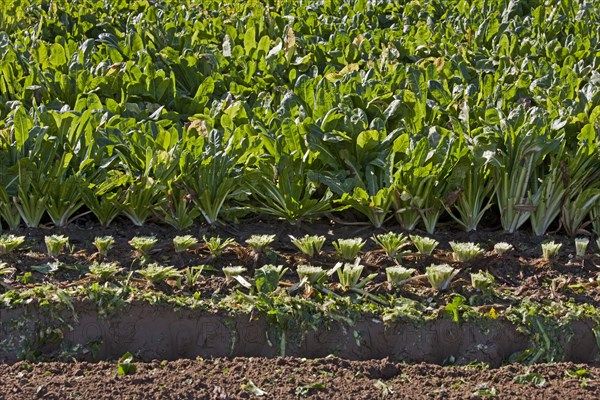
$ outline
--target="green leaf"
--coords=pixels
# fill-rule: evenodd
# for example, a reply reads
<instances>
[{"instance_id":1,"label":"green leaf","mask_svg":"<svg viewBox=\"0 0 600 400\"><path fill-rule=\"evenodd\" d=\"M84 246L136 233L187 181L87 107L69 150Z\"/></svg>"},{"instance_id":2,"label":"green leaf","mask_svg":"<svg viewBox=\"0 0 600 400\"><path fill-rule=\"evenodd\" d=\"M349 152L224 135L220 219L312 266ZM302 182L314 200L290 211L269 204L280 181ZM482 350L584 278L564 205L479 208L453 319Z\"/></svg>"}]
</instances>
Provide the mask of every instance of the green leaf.
<instances>
[{"instance_id":1,"label":"green leaf","mask_svg":"<svg viewBox=\"0 0 600 400\"><path fill-rule=\"evenodd\" d=\"M130 375L136 373L137 369L136 365L132 363L134 357L131 353L127 352L118 360L118 364L117 373L120 376Z\"/></svg>"},{"instance_id":2,"label":"green leaf","mask_svg":"<svg viewBox=\"0 0 600 400\"><path fill-rule=\"evenodd\" d=\"M33 121L31 117L26 113L22 107L20 107L15 111L14 118L14 135L16 144L18 149L22 149L29 136L29 132L33 127Z\"/></svg>"}]
</instances>

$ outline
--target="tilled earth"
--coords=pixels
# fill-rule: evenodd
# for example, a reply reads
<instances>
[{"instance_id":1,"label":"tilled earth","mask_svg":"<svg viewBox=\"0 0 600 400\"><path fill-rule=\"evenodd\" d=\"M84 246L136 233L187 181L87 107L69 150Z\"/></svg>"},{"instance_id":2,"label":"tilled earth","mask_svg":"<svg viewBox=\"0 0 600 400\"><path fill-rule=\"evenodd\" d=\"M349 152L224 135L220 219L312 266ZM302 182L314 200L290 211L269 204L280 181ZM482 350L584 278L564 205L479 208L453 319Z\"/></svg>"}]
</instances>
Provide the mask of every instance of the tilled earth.
<instances>
[{"instance_id":1,"label":"tilled earth","mask_svg":"<svg viewBox=\"0 0 600 400\"><path fill-rule=\"evenodd\" d=\"M134 363L136 371L128 375L118 376L116 362L82 363L61 363L53 362L30 364L23 361L13 365L0 365L0 398L5 399L192 399L247 399L256 398L279 399L305 398L316 399L475 399L492 397L510 399L600 399L600 365L584 365L569 363L542 364L527 366L515 364L489 370L484 364L465 367L453 367L424 364L404 364L387 360L349 361L340 358L306 359L288 358L250 358L182 360L167 362Z\"/></svg>"}]
</instances>

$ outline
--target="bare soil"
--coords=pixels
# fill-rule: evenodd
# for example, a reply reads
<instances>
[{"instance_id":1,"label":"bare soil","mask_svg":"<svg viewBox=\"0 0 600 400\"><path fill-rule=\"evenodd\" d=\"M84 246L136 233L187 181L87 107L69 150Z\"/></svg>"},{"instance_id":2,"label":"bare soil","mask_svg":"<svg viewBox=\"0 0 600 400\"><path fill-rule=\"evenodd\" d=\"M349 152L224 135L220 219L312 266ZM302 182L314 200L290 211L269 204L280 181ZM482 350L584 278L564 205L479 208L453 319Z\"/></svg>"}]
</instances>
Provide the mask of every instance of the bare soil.
<instances>
[{"instance_id":1,"label":"bare soil","mask_svg":"<svg viewBox=\"0 0 600 400\"><path fill-rule=\"evenodd\" d=\"M138 370L130 375L117 376L117 362L81 363L59 363L53 362L32 364L21 362L10 366L0 365L1 398L6 399L217 399L248 399L252 398L283 399L303 398L316 399L479 399L494 397L505 399L598 399L600 395L600 367L568 363L542 364L533 366L509 365L494 370L477 364L469 367L441 367L436 365L395 363L388 360L350 361L338 358L313 359L289 358L215 358L166 362L134 363ZM259 390L266 394L258 398Z\"/></svg>"}]
</instances>

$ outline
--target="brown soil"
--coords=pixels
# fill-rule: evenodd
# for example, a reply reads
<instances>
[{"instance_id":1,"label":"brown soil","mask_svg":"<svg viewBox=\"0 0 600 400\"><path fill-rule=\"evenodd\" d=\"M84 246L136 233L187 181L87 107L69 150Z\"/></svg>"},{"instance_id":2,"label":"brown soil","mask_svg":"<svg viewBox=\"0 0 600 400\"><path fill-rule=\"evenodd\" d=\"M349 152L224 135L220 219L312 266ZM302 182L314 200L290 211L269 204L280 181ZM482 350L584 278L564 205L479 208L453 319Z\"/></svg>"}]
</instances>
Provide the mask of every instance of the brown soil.
<instances>
[{"instance_id":1,"label":"brown soil","mask_svg":"<svg viewBox=\"0 0 600 400\"><path fill-rule=\"evenodd\" d=\"M241 399L258 398L257 389L266 392L261 398L272 399L308 398L313 399L478 399L493 397L504 399L598 399L600 395L600 367L567 363L531 366L513 365L492 369L479 365L467 367L441 367L436 365L395 363L387 360L349 361L338 358L315 359L285 358L272 359L258 358L215 358L166 362L134 363L138 371L126 376L117 376L117 362L84 363L43 363L31 364L23 362L10 366L0 365L1 398L6 399L180 399Z\"/></svg>"}]
</instances>

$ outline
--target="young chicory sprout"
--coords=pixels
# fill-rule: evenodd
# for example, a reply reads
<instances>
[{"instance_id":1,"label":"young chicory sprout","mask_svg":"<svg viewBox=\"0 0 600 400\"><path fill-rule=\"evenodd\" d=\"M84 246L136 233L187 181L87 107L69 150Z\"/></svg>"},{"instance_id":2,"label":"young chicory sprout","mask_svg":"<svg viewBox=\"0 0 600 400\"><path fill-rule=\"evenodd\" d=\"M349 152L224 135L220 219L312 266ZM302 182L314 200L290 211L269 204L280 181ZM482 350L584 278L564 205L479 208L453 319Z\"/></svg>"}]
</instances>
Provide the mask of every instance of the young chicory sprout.
<instances>
[{"instance_id":1,"label":"young chicory sprout","mask_svg":"<svg viewBox=\"0 0 600 400\"><path fill-rule=\"evenodd\" d=\"M587 238L576 238L575 240L576 256L579 257L584 257L589 243L589 239Z\"/></svg>"},{"instance_id":2,"label":"young chicory sprout","mask_svg":"<svg viewBox=\"0 0 600 400\"><path fill-rule=\"evenodd\" d=\"M480 271L477 273L471 273L471 278L472 286L476 289L482 292L488 292L491 288L495 281L495 277L488 272Z\"/></svg>"},{"instance_id":3,"label":"young chicory sprout","mask_svg":"<svg viewBox=\"0 0 600 400\"><path fill-rule=\"evenodd\" d=\"M449 286L452 280L460 271L460 270L454 268L447 264L435 265L432 264L431 266L426 268L426 276L429 282L434 289L438 291L442 291L446 290Z\"/></svg>"},{"instance_id":4,"label":"young chicory sprout","mask_svg":"<svg viewBox=\"0 0 600 400\"><path fill-rule=\"evenodd\" d=\"M0 236L0 254L6 254L10 253L17 247L22 244L25 240L25 236L18 236L11 234L5 234Z\"/></svg>"},{"instance_id":5,"label":"young chicory sprout","mask_svg":"<svg viewBox=\"0 0 600 400\"><path fill-rule=\"evenodd\" d=\"M100 237L96 237L93 242L98 251L98 253L102 257L107 257L108 252L113 246L115 242L115 240L113 236L104 236Z\"/></svg>"},{"instance_id":6,"label":"young chicory sprout","mask_svg":"<svg viewBox=\"0 0 600 400\"><path fill-rule=\"evenodd\" d=\"M545 243L541 245L543 256L545 260L549 261L558 254L559 251L562 246L562 244L560 243L556 243L553 241Z\"/></svg>"},{"instance_id":7,"label":"young chicory sprout","mask_svg":"<svg viewBox=\"0 0 600 400\"><path fill-rule=\"evenodd\" d=\"M386 268L386 273L387 281L394 287L398 287L406 283L414 273L416 270L412 268L407 268L400 266L394 266Z\"/></svg>"},{"instance_id":8,"label":"young chicory sprout","mask_svg":"<svg viewBox=\"0 0 600 400\"><path fill-rule=\"evenodd\" d=\"M143 258L147 258L152 247L157 243L158 239L154 236L137 236L130 239L129 243L137 252L139 256Z\"/></svg>"},{"instance_id":9,"label":"young chicory sprout","mask_svg":"<svg viewBox=\"0 0 600 400\"><path fill-rule=\"evenodd\" d=\"M50 235L45 237L45 242L47 249L48 255L51 257L57 257L63 250L68 244L69 238L62 235Z\"/></svg>"},{"instance_id":10,"label":"young chicory sprout","mask_svg":"<svg viewBox=\"0 0 600 400\"><path fill-rule=\"evenodd\" d=\"M173 238L173 243L175 250L176 253L180 253L185 251L187 250L198 243L197 239L191 235L186 235L182 236L177 236Z\"/></svg>"},{"instance_id":11,"label":"young chicory sprout","mask_svg":"<svg viewBox=\"0 0 600 400\"><path fill-rule=\"evenodd\" d=\"M277 235L269 235L263 234L265 235L253 235L248 238L245 242L252 248L255 253L263 253L267 247L273 243Z\"/></svg>"},{"instance_id":12,"label":"young chicory sprout","mask_svg":"<svg viewBox=\"0 0 600 400\"><path fill-rule=\"evenodd\" d=\"M513 246L511 244L504 242L499 242L494 245L494 252L499 255L507 252L513 250Z\"/></svg>"},{"instance_id":13,"label":"young chicory sprout","mask_svg":"<svg viewBox=\"0 0 600 400\"><path fill-rule=\"evenodd\" d=\"M407 245L408 238L401 233L388 232L388 233L379 234L372 237L372 240L380 246L385 252L389 257L393 258L400 254L401 250Z\"/></svg>"},{"instance_id":14,"label":"young chicory sprout","mask_svg":"<svg viewBox=\"0 0 600 400\"><path fill-rule=\"evenodd\" d=\"M453 256L454 260L459 261L465 262L470 261L480 256L484 253L484 250L480 248L479 244L475 244L471 242L454 242L452 241L449 243L453 250Z\"/></svg>"},{"instance_id":15,"label":"young chicory sprout","mask_svg":"<svg viewBox=\"0 0 600 400\"><path fill-rule=\"evenodd\" d=\"M360 251L366 242L361 239L363 238L354 238L350 239L339 239L332 244L341 258L346 261L353 261L358 255Z\"/></svg>"},{"instance_id":16,"label":"young chicory sprout","mask_svg":"<svg viewBox=\"0 0 600 400\"><path fill-rule=\"evenodd\" d=\"M417 249L419 254L426 255L430 255L437 246L440 243L434 239L417 235L410 235L410 238L413 244Z\"/></svg>"},{"instance_id":17,"label":"young chicory sprout","mask_svg":"<svg viewBox=\"0 0 600 400\"><path fill-rule=\"evenodd\" d=\"M303 253L310 257L314 257L315 255L319 255L324 244L326 239L324 236L312 235L306 235L300 238L296 238L290 235L291 242Z\"/></svg>"}]
</instances>

